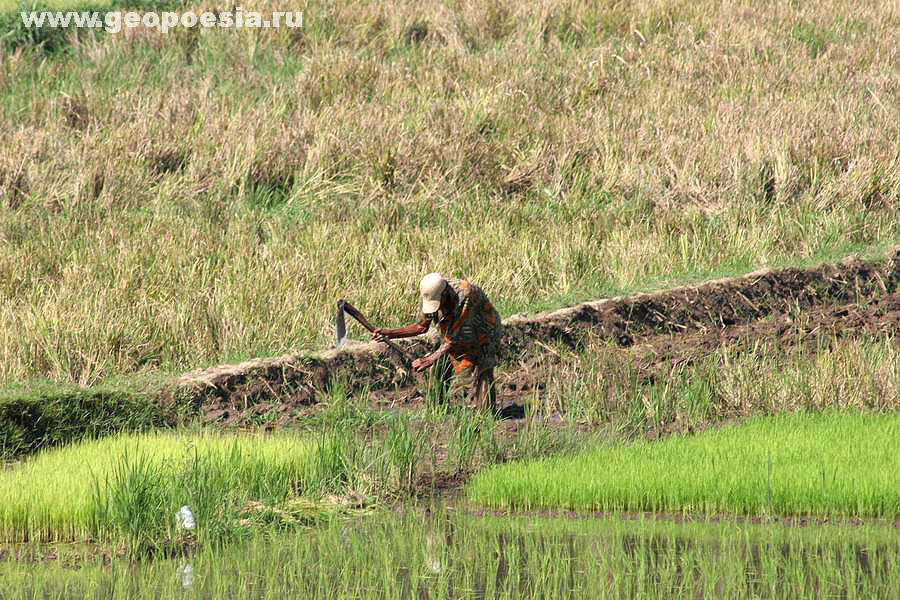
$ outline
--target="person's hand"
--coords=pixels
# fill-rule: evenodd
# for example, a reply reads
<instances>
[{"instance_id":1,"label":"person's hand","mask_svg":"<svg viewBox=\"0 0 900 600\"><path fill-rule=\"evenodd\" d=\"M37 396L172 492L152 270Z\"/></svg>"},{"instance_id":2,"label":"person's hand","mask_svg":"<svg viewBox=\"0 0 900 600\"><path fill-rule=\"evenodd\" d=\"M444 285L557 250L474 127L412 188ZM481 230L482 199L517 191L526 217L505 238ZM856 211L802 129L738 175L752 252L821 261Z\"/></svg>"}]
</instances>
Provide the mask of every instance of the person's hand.
<instances>
[{"instance_id":1,"label":"person's hand","mask_svg":"<svg viewBox=\"0 0 900 600\"><path fill-rule=\"evenodd\" d=\"M390 339L389 337L382 328L378 328L373 331L373 340L380 342L385 342Z\"/></svg>"},{"instance_id":2,"label":"person's hand","mask_svg":"<svg viewBox=\"0 0 900 600\"><path fill-rule=\"evenodd\" d=\"M427 358L418 358L412 362L412 367L415 371L420 372L430 367L434 363Z\"/></svg>"}]
</instances>

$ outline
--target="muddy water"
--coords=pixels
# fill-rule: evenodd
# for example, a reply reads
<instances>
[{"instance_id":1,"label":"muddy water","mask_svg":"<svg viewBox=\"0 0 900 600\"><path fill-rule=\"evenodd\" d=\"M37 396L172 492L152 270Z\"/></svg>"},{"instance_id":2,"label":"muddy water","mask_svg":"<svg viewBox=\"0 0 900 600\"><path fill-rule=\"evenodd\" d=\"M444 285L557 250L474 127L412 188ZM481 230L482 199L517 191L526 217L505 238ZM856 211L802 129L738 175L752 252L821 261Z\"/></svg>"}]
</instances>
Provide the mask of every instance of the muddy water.
<instances>
[{"instance_id":1,"label":"muddy water","mask_svg":"<svg viewBox=\"0 0 900 600\"><path fill-rule=\"evenodd\" d=\"M484 517L439 509L384 513L358 521L339 520L317 528L256 535L218 549L208 548L177 559L130 564L123 560L72 568L61 561L27 565L6 564L0 570L0 597L68 597L337 598L896 598L900 597L900 535L894 527L819 526L806 528L744 524L661 523L647 520Z\"/></svg>"}]
</instances>

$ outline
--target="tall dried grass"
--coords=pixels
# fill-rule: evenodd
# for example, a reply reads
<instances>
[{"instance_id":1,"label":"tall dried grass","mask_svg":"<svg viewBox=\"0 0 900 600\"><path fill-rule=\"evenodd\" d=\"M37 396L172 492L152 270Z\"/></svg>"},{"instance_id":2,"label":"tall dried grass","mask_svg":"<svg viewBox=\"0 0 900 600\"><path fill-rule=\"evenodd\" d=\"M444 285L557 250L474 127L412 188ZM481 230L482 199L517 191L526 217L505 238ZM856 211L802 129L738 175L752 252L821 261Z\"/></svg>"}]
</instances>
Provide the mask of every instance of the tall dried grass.
<instances>
[{"instance_id":1,"label":"tall dried grass","mask_svg":"<svg viewBox=\"0 0 900 600\"><path fill-rule=\"evenodd\" d=\"M30 49L0 54L0 382L39 376L89 384L113 374L189 366L324 345L330 335L333 300L348 297L380 323L396 323L413 315L416 279L432 269L465 274L482 284L504 312L658 282L831 256L900 240L900 126L896 34L900 13L895 2L654 2L341 2L310 2L302 30L180 30L164 36L146 30L76 42L72 53L50 57ZM258 2L242 8L282 9L273 2Z\"/></svg>"}]
</instances>

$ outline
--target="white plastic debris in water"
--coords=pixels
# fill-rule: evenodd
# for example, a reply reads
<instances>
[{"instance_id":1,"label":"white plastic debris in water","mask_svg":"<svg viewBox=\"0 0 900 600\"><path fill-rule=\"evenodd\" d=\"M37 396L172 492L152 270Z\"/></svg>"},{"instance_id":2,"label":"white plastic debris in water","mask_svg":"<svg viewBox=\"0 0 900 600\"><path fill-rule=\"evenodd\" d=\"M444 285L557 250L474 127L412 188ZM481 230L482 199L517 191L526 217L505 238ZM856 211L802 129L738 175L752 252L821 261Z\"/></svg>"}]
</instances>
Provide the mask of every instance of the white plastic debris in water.
<instances>
[{"instance_id":1,"label":"white plastic debris in water","mask_svg":"<svg viewBox=\"0 0 900 600\"><path fill-rule=\"evenodd\" d=\"M190 587L193 582L193 570L191 565L188 562L183 568L180 576L182 585L185 588Z\"/></svg>"},{"instance_id":2,"label":"white plastic debris in water","mask_svg":"<svg viewBox=\"0 0 900 600\"><path fill-rule=\"evenodd\" d=\"M195 528L195 521L193 513L187 505L183 505L176 513L176 518L178 526L187 529L191 529Z\"/></svg>"},{"instance_id":3,"label":"white plastic debris in water","mask_svg":"<svg viewBox=\"0 0 900 600\"><path fill-rule=\"evenodd\" d=\"M427 532L426 537L425 562L426 567L433 573L438 574L443 570L443 566L439 554L438 542L432 532Z\"/></svg>"}]
</instances>

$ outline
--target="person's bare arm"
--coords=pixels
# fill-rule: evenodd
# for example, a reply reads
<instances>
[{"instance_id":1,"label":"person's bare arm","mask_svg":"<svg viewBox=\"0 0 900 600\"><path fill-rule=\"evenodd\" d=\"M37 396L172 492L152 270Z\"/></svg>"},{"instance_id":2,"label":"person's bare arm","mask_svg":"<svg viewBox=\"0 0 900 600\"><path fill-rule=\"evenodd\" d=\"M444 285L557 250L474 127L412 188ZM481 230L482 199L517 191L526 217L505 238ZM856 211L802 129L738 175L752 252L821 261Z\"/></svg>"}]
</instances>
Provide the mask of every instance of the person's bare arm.
<instances>
[{"instance_id":1,"label":"person's bare arm","mask_svg":"<svg viewBox=\"0 0 900 600\"><path fill-rule=\"evenodd\" d=\"M426 333L430 326L431 320L426 318L419 322L400 328L378 328L373 333L373 338L377 341L383 341L390 339L412 337Z\"/></svg>"},{"instance_id":2,"label":"person's bare arm","mask_svg":"<svg viewBox=\"0 0 900 600\"><path fill-rule=\"evenodd\" d=\"M413 361L412 368L417 371L421 371L426 369L433 365L435 362L449 351L451 344L449 340L445 339L436 351L431 354Z\"/></svg>"}]
</instances>

